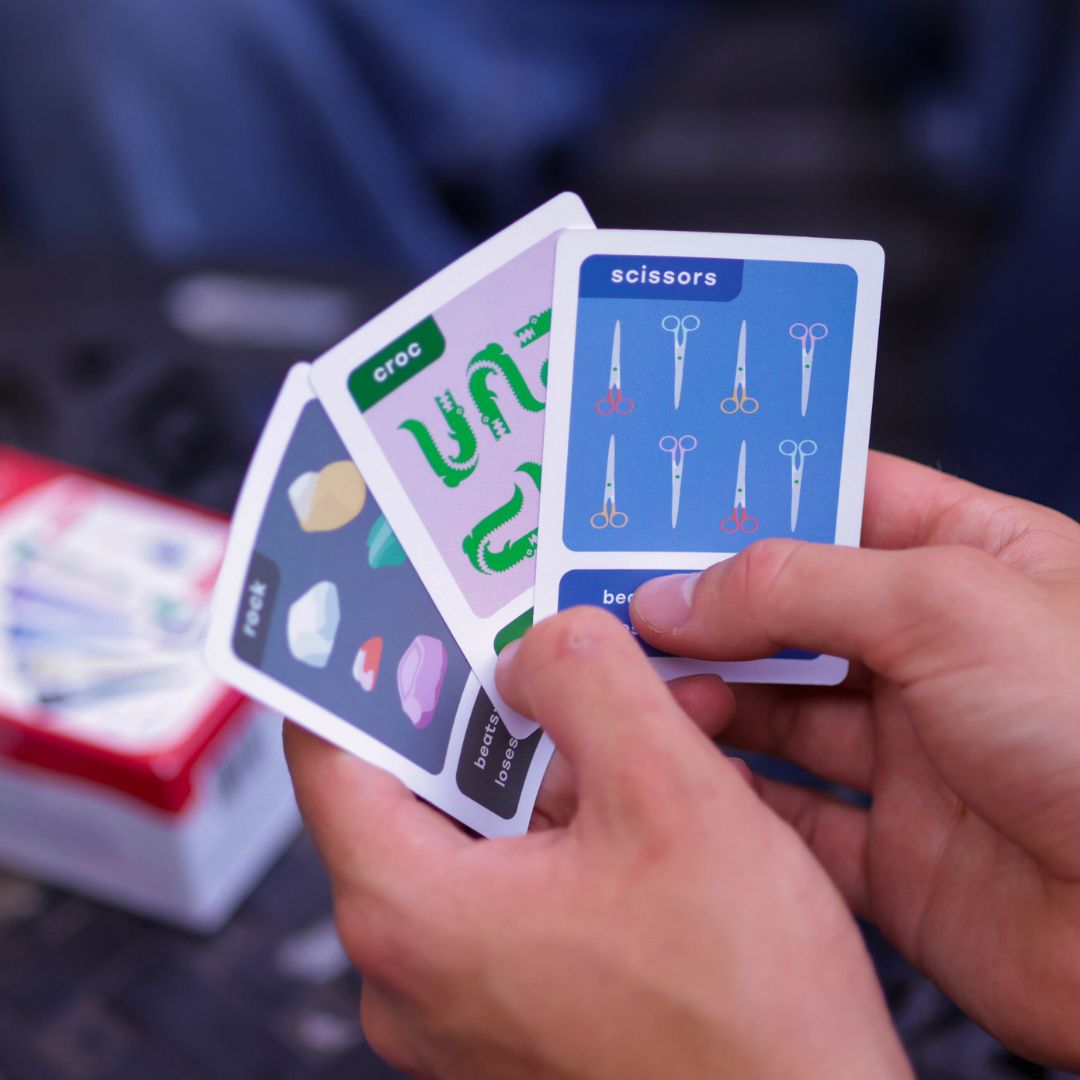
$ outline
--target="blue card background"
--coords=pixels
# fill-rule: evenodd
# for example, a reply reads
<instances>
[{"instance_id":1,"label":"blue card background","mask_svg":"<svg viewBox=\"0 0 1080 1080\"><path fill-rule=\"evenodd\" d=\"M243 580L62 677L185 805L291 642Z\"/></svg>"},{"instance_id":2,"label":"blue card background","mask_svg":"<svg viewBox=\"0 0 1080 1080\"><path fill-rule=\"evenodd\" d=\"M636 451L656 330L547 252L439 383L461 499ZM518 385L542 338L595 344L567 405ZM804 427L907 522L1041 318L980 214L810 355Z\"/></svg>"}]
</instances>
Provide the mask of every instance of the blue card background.
<instances>
[{"instance_id":1,"label":"blue card background","mask_svg":"<svg viewBox=\"0 0 1080 1080\"><path fill-rule=\"evenodd\" d=\"M569 549L585 551L736 551L765 536L793 536L804 540L833 542L835 533L858 275L849 266L748 260L743 267L742 289L732 300L679 300L676 286L670 299L582 297L579 301L565 502L564 541ZM630 416L596 414L595 403L607 395L613 330L617 318L622 324L622 393L636 404ZM747 391L761 403L756 415L723 415L719 402L732 395L741 320L748 320ZM661 320L670 315L698 315L702 327L689 335L680 408L673 408L674 352L672 333L661 329ZM816 441L819 451L806 462L797 533L790 532L791 461L777 449L784 439ZM699 447L686 455L678 527L671 529L671 457L657 446L664 435L696 435ZM747 482L748 512L761 522L757 533L723 533L719 522L732 513L741 440L748 443ZM789 335L791 325L824 322L830 333L816 348L807 417L801 417L801 343ZM626 528L595 530L589 518L601 509L610 434L616 435L616 506L630 517Z\"/></svg>"},{"instance_id":2,"label":"blue card background","mask_svg":"<svg viewBox=\"0 0 1080 1080\"><path fill-rule=\"evenodd\" d=\"M298 475L350 457L322 407L313 402L304 407L275 478L255 544L255 552L276 562L282 582L271 612L266 647L260 667L271 676L364 731L431 773L442 771L453 722L470 669L411 564L370 568L366 537L382 512L369 491L361 515L338 530L307 534L299 526L288 497L288 486ZM341 618L328 666L318 670L295 659L288 648L286 627L289 605L315 584L328 579L338 585ZM416 729L404 713L397 690L396 675L398 661L417 633L439 638L448 648L448 665L435 716L428 728ZM385 639L381 666L373 692L364 692L352 678L351 669L359 644L376 635Z\"/></svg>"}]
</instances>

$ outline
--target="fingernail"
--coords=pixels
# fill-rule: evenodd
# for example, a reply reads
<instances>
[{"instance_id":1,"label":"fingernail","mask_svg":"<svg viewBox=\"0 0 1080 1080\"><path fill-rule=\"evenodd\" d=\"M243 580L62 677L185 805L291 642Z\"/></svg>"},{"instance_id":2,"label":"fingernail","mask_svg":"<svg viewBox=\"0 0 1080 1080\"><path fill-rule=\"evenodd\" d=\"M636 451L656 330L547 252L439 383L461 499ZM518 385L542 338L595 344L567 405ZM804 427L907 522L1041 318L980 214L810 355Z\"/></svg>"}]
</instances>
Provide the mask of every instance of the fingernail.
<instances>
[{"instance_id":1,"label":"fingernail","mask_svg":"<svg viewBox=\"0 0 1080 1080\"><path fill-rule=\"evenodd\" d=\"M646 582L635 591L633 604L637 614L651 629L662 632L673 632L682 627L689 618L694 590L701 573L660 576Z\"/></svg>"},{"instance_id":2,"label":"fingernail","mask_svg":"<svg viewBox=\"0 0 1080 1080\"><path fill-rule=\"evenodd\" d=\"M496 673L504 673L509 669L512 664L513 659L521 644L521 639L519 638L512 641L504 647L497 657L496 669Z\"/></svg>"}]
</instances>

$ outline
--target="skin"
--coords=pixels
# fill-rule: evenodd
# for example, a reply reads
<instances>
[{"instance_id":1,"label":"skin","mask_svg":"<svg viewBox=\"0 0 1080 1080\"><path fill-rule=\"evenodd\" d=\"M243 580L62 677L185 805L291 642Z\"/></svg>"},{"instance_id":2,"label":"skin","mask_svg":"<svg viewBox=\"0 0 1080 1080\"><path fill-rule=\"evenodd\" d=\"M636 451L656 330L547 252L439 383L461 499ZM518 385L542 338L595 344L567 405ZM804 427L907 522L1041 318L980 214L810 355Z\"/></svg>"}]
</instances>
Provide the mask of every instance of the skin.
<instances>
[{"instance_id":1,"label":"skin","mask_svg":"<svg viewBox=\"0 0 1080 1080\"><path fill-rule=\"evenodd\" d=\"M476 841L413 796L397 779L287 724L286 748L302 812L330 872L341 942L365 976L360 1015L370 1045L393 1065L413 1075L468 1078L807 1077L910 1077L860 934L842 898L795 830L765 805L737 765L723 756L687 712L713 728L730 716L731 692L716 680L692 680L672 690L660 681L624 626L597 609L577 609L537 626L499 661L498 685L513 706L548 729L563 754L545 789L537 831L508 840Z\"/></svg>"},{"instance_id":2,"label":"skin","mask_svg":"<svg viewBox=\"0 0 1080 1080\"><path fill-rule=\"evenodd\" d=\"M692 606L681 624L663 609L658 583L643 587L635 597L634 624L642 636L665 650L710 659L761 657L790 646L846 656L855 662L847 685L834 689L737 687L735 717L723 734L729 745L776 755L874 798L868 812L799 788L763 781L756 784L766 804L794 826L856 913L876 923L904 955L1006 1045L1037 1061L1080 1070L1080 620L1080 525L1047 509L995 494L898 459L872 455L868 483L862 551L768 540L705 572L692 587Z\"/></svg>"}]
</instances>

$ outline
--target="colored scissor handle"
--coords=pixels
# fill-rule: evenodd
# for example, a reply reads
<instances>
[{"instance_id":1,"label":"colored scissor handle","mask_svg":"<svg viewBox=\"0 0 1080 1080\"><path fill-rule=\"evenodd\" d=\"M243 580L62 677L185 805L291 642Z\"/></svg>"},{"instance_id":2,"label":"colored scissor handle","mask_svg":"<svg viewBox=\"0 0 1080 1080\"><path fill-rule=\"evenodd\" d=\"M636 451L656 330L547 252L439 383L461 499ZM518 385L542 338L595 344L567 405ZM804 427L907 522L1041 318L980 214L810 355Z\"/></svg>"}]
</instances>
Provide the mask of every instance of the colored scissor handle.
<instances>
[{"instance_id":1,"label":"colored scissor handle","mask_svg":"<svg viewBox=\"0 0 1080 1080\"><path fill-rule=\"evenodd\" d=\"M621 529L628 524L629 519L627 513L616 511L613 505L610 507L606 506L600 511L591 516L590 521L591 527L598 530L609 528Z\"/></svg>"},{"instance_id":2,"label":"colored scissor handle","mask_svg":"<svg viewBox=\"0 0 1080 1080\"><path fill-rule=\"evenodd\" d=\"M691 435L681 437L677 439L673 436L668 435L663 437L659 441L659 448L663 451L674 455L680 451L684 453L692 451L696 449L698 445L698 439Z\"/></svg>"},{"instance_id":3,"label":"colored scissor handle","mask_svg":"<svg viewBox=\"0 0 1080 1080\"><path fill-rule=\"evenodd\" d=\"M727 415L732 415L738 412L753 414L757 412L759 408L758 400L747 395L744 390L741 398L736 394L722 400L720 406L723 413Z\"/></svg>"},{"instance_id":4,"label":"colored scissor handle","mask_svg":"<svg viewBox=\"0 0 1080 1080\"><path fill-rule=\"evenodd\" d=\"M759 520L750 516L745 508L736 508L730 516L722 520L720 524L721 530L726 533L743 532L755 532L759 526Z\"/></svg>"},{"instance_id":5,"label":"colored scissor handle","mask_svg":"<svg viewBox=\"0 0 1080 1080\"><path fill-rule=\"evenodd\" d=\"M802 341L805 347L808 343L820 341L828 336L829 331L826 325L819 323L808 325L804 323L797 323L790 327L789 334L794 339Z\"/></svg>"},{"instance_id":6,"label":"colored scissor handle","mask_svg":"<svg viewBox=\"0 0 1080 1080\"><path fill-rule=\"evenodd\" d=\"M779 444L779 449L780 453L791 458L794 462L797 457L805 458L816 454L818 450L817 444L812 440L804 440L798 443L790 439L786 439Z\"/></svg>"},{"instance_id":7,"label":"colored scissor handle","mask_svg":"<svg viewBox=\"0 0 1080 1080\"><path fill-rule=\"evenodd\" d=\"M675 315L668 315L663 318L661 325L663 330L676 334L681 332L684 334L698 330L701 324L699 316L691 314L681 318Z\"/></svg>"},{"instance_id":8,"label":"colored scissor handle","mask_svg":"<svg viewBox=\"0 0 1080 1080\"><path fill-rule=\"evenodd\" d=\"M597 413L603 416L608 416L614 413L621 415L628 415L634 411L634 403L631 399L623 397L620 391L609 389L607 397L598 400L595 407Z\"/></svg>"}]
</instances>

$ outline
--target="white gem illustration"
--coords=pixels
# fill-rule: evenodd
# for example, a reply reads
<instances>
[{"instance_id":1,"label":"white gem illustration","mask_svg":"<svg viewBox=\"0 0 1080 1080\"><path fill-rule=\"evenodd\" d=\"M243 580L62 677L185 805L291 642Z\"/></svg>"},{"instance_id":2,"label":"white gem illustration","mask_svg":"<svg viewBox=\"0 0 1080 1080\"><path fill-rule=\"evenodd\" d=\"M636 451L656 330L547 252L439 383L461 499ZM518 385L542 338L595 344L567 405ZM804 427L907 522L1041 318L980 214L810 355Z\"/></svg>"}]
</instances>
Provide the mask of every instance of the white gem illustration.
<instances>
[{"instance_id":1,"label":"white gem illustration","mask_svg":"<svg viewBox=\"0 0 1080 1080\"><path fill-rule=\"evenodd\" d=\"M296 659L313 667L322 668L326 666L332 651L340 619L340 608L337 588L331 581L317 583L289 607L287 630L289 650Z\"/></svg>"}]
</instances>

